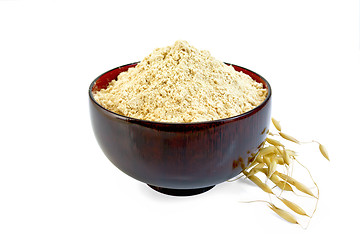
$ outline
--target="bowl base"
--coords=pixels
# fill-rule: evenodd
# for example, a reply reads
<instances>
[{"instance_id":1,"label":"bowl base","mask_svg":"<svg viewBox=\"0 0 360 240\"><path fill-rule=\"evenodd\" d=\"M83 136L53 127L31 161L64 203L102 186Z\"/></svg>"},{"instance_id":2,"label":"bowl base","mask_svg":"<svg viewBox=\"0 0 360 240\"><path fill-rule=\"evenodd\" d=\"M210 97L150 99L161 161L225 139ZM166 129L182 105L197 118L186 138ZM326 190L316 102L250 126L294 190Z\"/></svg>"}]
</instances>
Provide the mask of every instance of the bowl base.
<instances>
[{"instance_id":1,"label":"bowl base","mask_svg":"<svg viewBox=\"0 0 360 240\"><path fill-rule=\"evenodd\" d=\"M213 188L215 185L207 187L202 188L188 189L174 189L159 187L151 185L148 184L148 186L157 191L164 194L174 196L190 196L200 194L205 192Z\"/></svg>"}]
</instances>

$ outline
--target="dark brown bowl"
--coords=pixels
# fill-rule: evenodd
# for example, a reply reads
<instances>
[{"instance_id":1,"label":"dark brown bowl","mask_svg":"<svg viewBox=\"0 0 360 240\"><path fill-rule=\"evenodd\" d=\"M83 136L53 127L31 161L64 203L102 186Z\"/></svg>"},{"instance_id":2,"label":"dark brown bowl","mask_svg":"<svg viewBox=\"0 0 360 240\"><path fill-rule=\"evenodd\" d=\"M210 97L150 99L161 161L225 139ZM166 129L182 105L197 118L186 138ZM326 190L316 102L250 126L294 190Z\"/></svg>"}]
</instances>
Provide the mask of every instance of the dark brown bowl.
<instances>
[{"instance_id":1,"label":"dark brown bowl","mask_svg":"<svg viewBox=\"0 0 360 240\"><path fill-rule=\"evenodd\" d=\"M128 175L147 184L154 189L166 194L182 196L197 194L209 190L215 185L237 176L253 159L261 144L265 139L269 127L271 115L271 89L269 83L262 77L256 73L245 68L230 64L238 71L242 71L258 82L262 83L268 91L268 95L264 102L254 109L243 114L229 118L219 120L191 123L169 123L141 120L117 114L106 109L94 100L93 93L107 86L109 82L116 78L118 74L137 64L131 63L111 70L101 75L92 82L89 89L90 105L90 113L93 130L98 143L106 156L115 166Z\"/></svg>"}]
</instances>

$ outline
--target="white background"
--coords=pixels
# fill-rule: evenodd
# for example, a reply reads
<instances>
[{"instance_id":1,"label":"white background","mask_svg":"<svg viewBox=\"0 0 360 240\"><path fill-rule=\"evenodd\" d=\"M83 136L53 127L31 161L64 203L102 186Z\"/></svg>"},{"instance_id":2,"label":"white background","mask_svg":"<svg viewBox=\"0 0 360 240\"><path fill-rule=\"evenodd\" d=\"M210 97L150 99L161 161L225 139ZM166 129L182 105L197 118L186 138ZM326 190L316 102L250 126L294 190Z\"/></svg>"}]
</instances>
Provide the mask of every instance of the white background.
<instances>
[{"instance_id":1,"label":"white background","mask_svg":"<svg viewBox=\"0 0 360 240\"><path fill-rule=\"evenodd\" d=\"M359 1L185 1L37 1L1 0L0 5L0 131L0 239L235 239L246 238L265 239L269 237L280 239L352 238L358 234L359 201L358 192L358 155L359 122L358 118L360 78ZM140 60L155 48L170 45L177 39L183 39L199 49L207 49L218 59L248 68L260 74L270 82L273 90L273 116L280 120L285 131L303 140L319 139L328 149L332 162L325 161L318 152L315 144L304 148L312 152L301 160L310 170L320 189L320 199L317 211L306 230L286 222L273 213L265 204L239 202L268 197L251 183L244 181L220 184L205 194L183 198L162 195L122 173L106 159L93 136L88 109L88 88L92 80L105 71L121 65Z\"/></svg>"}]
</instances>

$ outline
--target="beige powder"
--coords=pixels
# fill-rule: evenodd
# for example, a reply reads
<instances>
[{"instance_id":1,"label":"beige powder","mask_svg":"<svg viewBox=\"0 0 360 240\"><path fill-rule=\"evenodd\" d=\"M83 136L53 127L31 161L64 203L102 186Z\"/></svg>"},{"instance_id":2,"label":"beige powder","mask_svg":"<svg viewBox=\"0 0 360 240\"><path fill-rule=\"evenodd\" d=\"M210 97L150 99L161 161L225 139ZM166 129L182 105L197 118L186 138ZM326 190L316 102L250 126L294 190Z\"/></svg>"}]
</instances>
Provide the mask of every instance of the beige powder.
<instances>
[{"instance_id":1,"label":"beige powder","mask_svg":"<svg viewBox=\"0 0 360 240\"><path fill-rule=\"evenodd\" d=\"M97 102L107 109L119 114L139 119L164 122L193 122L206 121L226 118L241 114L254 108L264 101L267 95L267 90L263 88L262 84L256 82L249 76L213 58L208 51L198 50L190 45L185 41L176 41L174 45L156 49L141 61L137 66L119 74L118 78L109 83L108 87L95 93L94 97Z\"/></svg>"}]
</instances>

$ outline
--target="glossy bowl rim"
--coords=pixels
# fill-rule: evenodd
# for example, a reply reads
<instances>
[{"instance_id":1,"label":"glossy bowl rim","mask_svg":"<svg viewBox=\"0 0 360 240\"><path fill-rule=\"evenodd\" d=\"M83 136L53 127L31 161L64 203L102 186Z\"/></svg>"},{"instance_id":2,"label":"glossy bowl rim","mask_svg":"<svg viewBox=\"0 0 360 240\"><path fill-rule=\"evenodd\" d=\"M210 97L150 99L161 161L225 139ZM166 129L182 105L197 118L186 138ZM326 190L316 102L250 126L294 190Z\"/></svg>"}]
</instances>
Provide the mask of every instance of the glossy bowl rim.
<instances>
[{"instance_id":1,"label":"glossy bowl rim","mask_svg":"<svg viewBox=\"0 0 360 240\"><path fill-rule=\"evenodd\" d=\"M100 77L107 73L120 68L139 63L139 61L120 66L109 70L101 74L91 82L89 89L89 97L96 105L109 114L114 117L126 121L135 121L139 123L149 124L153 124L177 126L187 126L205 124L211 124L231 122L237 120L245 118L250 115L260 110L264 106L266 105L270 98L272 94L271 86L267 80L259 74L249 69L237 65L224 62L225 64L238 67L246 70L258 76L265 82L267 86L268 94L264 101L260 104L254 108L244 113L230 117L226 118L206 121L194 122L186 122L188 123L180 122L164 122L147 120L139 119L119 114L111 111L107 109L101 105L94 99L92 90L94 85Z\"/></svg>"}]
</instances>

